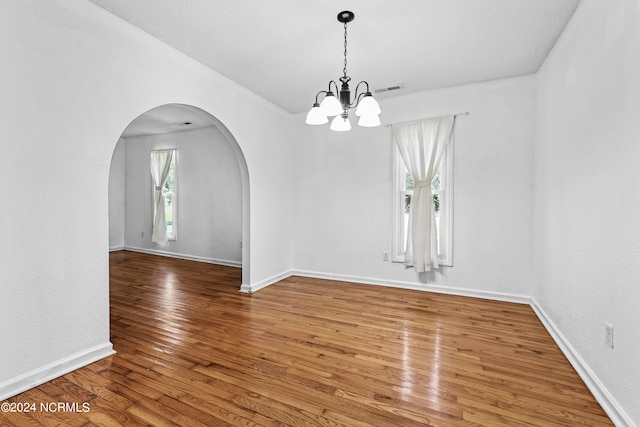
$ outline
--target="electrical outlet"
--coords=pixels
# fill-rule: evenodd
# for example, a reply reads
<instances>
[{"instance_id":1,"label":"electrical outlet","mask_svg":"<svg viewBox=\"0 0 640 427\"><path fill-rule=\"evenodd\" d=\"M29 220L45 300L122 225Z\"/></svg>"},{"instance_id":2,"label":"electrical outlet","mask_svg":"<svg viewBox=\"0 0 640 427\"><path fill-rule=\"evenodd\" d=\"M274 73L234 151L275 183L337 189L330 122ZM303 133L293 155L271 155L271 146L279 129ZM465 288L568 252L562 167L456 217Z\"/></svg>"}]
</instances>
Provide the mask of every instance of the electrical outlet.
<instances>
[{"instance_id":1,"label":"electrical outlet","mask_svg":"<svg viewBox=\"0 0 640 427\"><path fill-rule=\"evenodd\" d=\"M383 261L389 261L389 252L383 252Z\"/></svg>"},{"instance_id":2,"label":"electrical outlet","mask_svg":"<svg viewBox=\"0 0 640 427\"><path fill-rule=\"evenodd\" d=\"M613 341L613 335L614 329L613 331L613 326L607 322L605 324L605 344L612 349L614 348Z\"/></svg>"}]
</instances>

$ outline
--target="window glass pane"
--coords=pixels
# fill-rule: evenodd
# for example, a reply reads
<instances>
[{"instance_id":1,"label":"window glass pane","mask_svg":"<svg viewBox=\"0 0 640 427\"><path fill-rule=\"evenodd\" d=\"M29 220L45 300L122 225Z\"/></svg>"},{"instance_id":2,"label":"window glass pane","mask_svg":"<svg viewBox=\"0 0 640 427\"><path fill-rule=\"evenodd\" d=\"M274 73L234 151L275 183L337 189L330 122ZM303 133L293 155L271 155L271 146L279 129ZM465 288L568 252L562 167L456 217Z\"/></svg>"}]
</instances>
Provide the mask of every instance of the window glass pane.
<instances>
[{"instance_id":1,"label":"window glass pane","mask_svg":"<svg viewBox=\"0 0 640 427\"><path fill-rule=\"evenodd\" d=\"M443 194L439 193L433 195L435 211L435 221L436 235L438 251L438 255L441 256L443 255L443 246L441 243L442 234L441 229L442 219L441 210L442 200Z\"/></svg>"},{"instance_id":2,"label":"window glass pane","mask_svg":"<svg viewBox=\"0 0 640 427\"><path fill-rule=\"evenodd\" d=\"M440 216L436 213L435 223L436 227L436 236L438 252L438 256L442 256L443 255L442 251L443 249L441 243L441 231L440 233L441 225L441 220Z\"/></svg>"},{"instance_id":3,"label":"window glass pane","mask_svg":"<svg viewBox=\"0 0 640 427\"><path fill-rule=\"evenodd\" d=\"M174 150L174 155L171 161L170 167L167 179L164 186L164 192L168 191L169 192L173 192L174 190L174 186L175 164L175 152Z\"/></svg>"},{"instance_id":4,"label":"window glass pane","mask_svg":"<svg viewBox=\"0 0 640 427\"><path fill-rule=\"evenodd\" d=\"M165 193L165 210L167 230L168 235L173 235L174 230L173 226L174 222L174 218L173 217L174 213L173 204L174 200L173 193Z\"/></svg>"},{"instance_id":5,"label":"window glass pane","mask_svg":"<svg viewBox=\"0 0 640 427\"><path fill-rule=\"evenodd\" d=\"M434 176L431 182L431 186L432 190L439 190L441 189L440 180L441 180L440 175L440 170L438 170Z\"/></svg>"},{"instance_id":6,"label":"window glass pane","mask_svg":"<svg viewBox=\"0 0 640 427\"><path fill-rule=\"evenodd\" d=\"M407 172L405 167L405 169L405 189L408 190L413 190L414 188L414 180L410 173L408 171Z\"/></svg>"},{"instance_id":7,"label":"window glass pane","mask_svg":"<svg viewBox=\"0 0 640 427\"><path fill-rule=\"evenodd\" d=\"M407 232L409 225L409 220L410 214L409 216L410 208L409 210L410 205L411 195L405 195L405 208L404 213L402 216L402 231L401 240L402 244L400 249L403 255L406 251L407 238L408 238Z\"/></svg>"},{"instance_id":8,"label":"window glass pane","mask_svg":"<svg viewBox=\"0 0 640 427\"><path fill-rule=\"evenodd\" d=\"M176 205L175 182L176 177L175 174L176 150L172 150L173 154L166 180L162 188L162 193L164 197L165 216L165 220L167 232L167 237L171 240L175 240L176 222ZM155 209L155 203L154 206L154 218L156 214Z\"/></svg>"},{"instance_id":9,"label":"window glass pane","mask_svg":"<svg viewBox=\"0 0 640 427\"><path fill-rule=\"evenodd\" d=\"M404 213L407 214L408 214L410 210L412 194L405 194L404 197Z\"/></svg>"},{"instance_id":10,"label":"window glass pane","mask_svg":"<svg viewBox=\"0 0 640 427\"><path fill-rule=\"evenodd\" d=\"M166 182L163 191L165 195L165 205L166 221L167 233L170 238L175 238L175 169L176 151L174 150Z\"/></svg>"}]
</instances>

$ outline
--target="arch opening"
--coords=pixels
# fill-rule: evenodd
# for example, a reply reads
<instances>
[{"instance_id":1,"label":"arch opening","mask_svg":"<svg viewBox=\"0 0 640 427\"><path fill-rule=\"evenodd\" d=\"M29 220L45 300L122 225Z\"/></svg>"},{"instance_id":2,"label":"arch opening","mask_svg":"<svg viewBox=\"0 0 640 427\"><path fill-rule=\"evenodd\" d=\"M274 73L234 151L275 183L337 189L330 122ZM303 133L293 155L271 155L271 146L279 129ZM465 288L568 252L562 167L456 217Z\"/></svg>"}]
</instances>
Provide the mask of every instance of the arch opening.
<instances>
[{"instance_id":1,"label":"arch opening","mask_svg":"<svg viewBox=\"0 0 640 427\"><path fill-rule=\"evenodd\" d=\"M197 107L184 104L164 104L142 113L127 126L115 146L111 161L109 183L109 250L133 248L139 246L151 248L161 254L171 255L176 247L180 257L225 264L225 256L242 268L242 284L250 283L249 177L247 164L240 145L226 126L213 115ZM150 180L148 163L140 167L127 169L125 156L141 156L152 149L169 148L175 145L175 141L190 134L190 140L185 147L193 147L191 154L177 152L177 174L178 238L165 247L151 246L149 225L142 223L140 217L149 222L152 215L151 191L146 191L148 182L140 183L136 194L127 196L118 192L125 187L125 175L148 174L145 178ZM204 198L198 197L198 187L201 195L210 191L216 192L216 215L223 215L231 224L223 227L225 241L218 244L222 259L197 255L204 245L215 253L210 244L195 228L194 222L203 222L212 203L202 205L202 199L214 197L210 195ZM124 219L128 198L144 197L143 207L141 212L127 212L127 224ZM208 164L204 168L202 162L207 158L224 163L217 165L226 170L227 176L211 177L216 171L215 165ZM180 172L198 185L181 186ZM188 207L181 206L181 192L183 197L198 201ZM182 217L190 217L186 225L179 223ZM217 154L207 157L206 153L215 149ZM233 233L236 228L239 232L239 238ZM142 143L134 149L128 148ZM126 152L124 140L128 143ZM239 211L240 219L235 218Z\"/></svg>"}]
</instances>

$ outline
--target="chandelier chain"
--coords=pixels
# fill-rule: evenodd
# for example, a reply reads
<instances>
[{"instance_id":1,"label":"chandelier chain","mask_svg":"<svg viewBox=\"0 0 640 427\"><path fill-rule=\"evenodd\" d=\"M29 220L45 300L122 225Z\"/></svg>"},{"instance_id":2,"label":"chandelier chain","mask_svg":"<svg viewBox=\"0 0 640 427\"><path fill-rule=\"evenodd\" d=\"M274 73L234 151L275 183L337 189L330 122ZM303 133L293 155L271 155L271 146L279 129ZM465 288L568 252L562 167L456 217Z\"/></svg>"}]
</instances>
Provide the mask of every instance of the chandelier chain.
<instances>
[{"instance_id":1,"label":"chandelier chain","mask_svg":"<svg viewBox=\"0 0 640 427\"><path fill-rule=\"evenodd\" d=\"M345 22L344 25L344 65L343 72L344 78L347 78L347 22Z\"/></svg>"}]
</instances>

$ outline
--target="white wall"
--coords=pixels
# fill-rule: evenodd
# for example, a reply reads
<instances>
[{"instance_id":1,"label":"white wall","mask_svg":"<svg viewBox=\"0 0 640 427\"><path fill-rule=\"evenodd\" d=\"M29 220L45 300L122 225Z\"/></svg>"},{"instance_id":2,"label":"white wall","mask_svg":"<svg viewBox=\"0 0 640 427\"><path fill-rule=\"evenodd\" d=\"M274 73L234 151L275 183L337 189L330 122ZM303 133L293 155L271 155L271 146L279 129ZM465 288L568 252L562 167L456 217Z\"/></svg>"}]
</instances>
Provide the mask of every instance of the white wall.
<instances>
[{"instance_id":1,"label":"white wall","mask_svg":"<svg viewBox=\"0 0 640 427\"><path fill-rule=\"evenodd\" d=\"M0 399L110 353L108 289L109 209L108 195L110 166L116 142L127 125L140 114L162 104L177 103L196 106L220 120L238 142L247 164L250 186L250 242L245 241L249 263L243 272L249 284L266 282L292 269L290 228L292 199L290 115L234 83L85 0L14 0L4 2L0 22L0 50L3 56L0 78L2 83L0 141L3 152L0 162L5 178L2 188L3 212L0 223L3 234L0 245Z\"/></svg>"},{"instance_id":2,"label":"white wall","mask_svg":"<svg viewBox=\"0 0 640 427\"><path fill-rule=\"evenodd\" d=\"M539 100L537 110L538 119L535 149L535 256L534 299L597 379L624 410L620 416L628 422L640 423L640 223L640 127L638 118L640 103L640 3L634 0L599 1L583 0L565 32L538 74ZM604 345L605 321L614 325L614 350Z\"/></svg>"},{"instance_id":3,"label":"white wall","mask_svg":"<svg viewBox=\"0 0 640 427\"><path fill-rule=\"evenodd\" d=\"M216 127L121 139L126 147L126 184L125 247L139 250L154 251L230 265L239 266L243 263L240 242L242 238L242 193L240 172L236 158L228 142ZM177 223L177 240L162 245L151 242L153 209L151 190L152 186L149 168L149 150L176 149Z\"/></svg>"},{"instance_id":4,"label":"white wall","mask_svg":"<svg viewBox=\"0 0 640 427\"><path fill-rule=\"evenodd\" d=\"M454 223L454 268L444 267L434 273L420 275L400 264L383 261L382 253L391 250L392 208L392 144L390 127L362 128L355 125L349 133L332 132L325 126L312 127L304 124L304 115L297 115L294 149L295 156L294 265L300 273L403 286L524 300L531 294L532 153L535 94L534 76L516 78L391 98L381 100L383 122L392 123L468 111L469 115L458 118L455 130Z\"/></svg>"},{"instance_id":5,"label":"white wall","mask_svg":"<svg viewBox=\"0 0 640 427\"><path fill-rule=\"evenodd\" d=\"M120 139L114 150L111 163L109 179L109 188L108 193L109 199L109 246L110 250L122 249L125 244L125 146L124 141Z\"/></svg>"}]
</instances>

